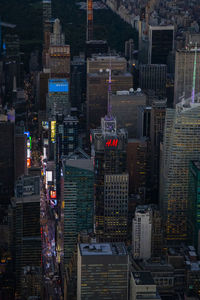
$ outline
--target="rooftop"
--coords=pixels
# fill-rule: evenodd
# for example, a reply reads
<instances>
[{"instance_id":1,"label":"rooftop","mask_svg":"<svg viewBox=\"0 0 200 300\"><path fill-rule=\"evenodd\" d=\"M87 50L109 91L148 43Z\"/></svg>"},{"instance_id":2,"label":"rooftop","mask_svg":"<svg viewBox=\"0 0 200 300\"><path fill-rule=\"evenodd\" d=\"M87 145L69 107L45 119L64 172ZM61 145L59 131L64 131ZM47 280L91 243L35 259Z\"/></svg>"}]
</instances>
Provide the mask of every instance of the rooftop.
<instances>
[{"instance_id":1,"label":"rooftop","mask_svg":"<svg viewBox=\"0 0 200 300\"><path fill-rule=\"evenodd\" d=\"M92 244L86 243L81 243L83 244L79 244L80 251L82 256L96 256L109 255L113 255L126 256L127 254L127 252L124 243L90 243Z\"/></svg>"},{"instance_id":2,"label":"rooftop","mask_svg":"<svg viewBox=\"0 0 200 300\"><path fill-rule=\"evenodd\" d=\"M135 281L136 285L155 285L155 283L150 272L132 272L133 277Z\"/></svg>"}]
</instances>

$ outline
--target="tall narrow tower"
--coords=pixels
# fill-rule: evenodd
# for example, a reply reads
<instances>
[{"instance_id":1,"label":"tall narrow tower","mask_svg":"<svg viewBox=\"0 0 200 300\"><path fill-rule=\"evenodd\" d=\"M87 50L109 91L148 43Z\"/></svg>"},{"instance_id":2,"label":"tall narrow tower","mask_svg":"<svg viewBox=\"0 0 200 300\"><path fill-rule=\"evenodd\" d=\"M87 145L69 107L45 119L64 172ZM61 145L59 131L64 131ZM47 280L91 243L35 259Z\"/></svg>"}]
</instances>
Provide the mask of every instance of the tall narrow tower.
<instances>
[{"instance_id":1,"label":"tall narrow tower","mask_svg":"<svg viewBox=\"0 0 200 300\"><path fill-rule=\"evenodd\" d=\"M93 40L93 0L87 0L87 38L86 36L87 40L88 41Z\"/></svg>"},{"instance_id":2,"label":"tall narrow tower","mask_svg":"<svg viewBox=\"0 0 200 300\"><path fill-rule=\"evenodd\" d=\"M43 0L43 29L44 31L49 30L50 22L50 21L52 17L51 1L52 0Z\"/></svg>"}]
</instances>

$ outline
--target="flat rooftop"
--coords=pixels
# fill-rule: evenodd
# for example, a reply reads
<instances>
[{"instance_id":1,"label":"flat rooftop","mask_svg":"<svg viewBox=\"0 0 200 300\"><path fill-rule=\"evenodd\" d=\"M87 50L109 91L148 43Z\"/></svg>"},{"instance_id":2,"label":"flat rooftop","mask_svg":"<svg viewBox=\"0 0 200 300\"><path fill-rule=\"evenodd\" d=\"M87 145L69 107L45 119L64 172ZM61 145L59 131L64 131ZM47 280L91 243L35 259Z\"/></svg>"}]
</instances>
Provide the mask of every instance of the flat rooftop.
<instances>
[{"instance_id":1,"label":"flat rooftop","mask_svg":"<svg viewBox=\"0 0 200 300\"><path fill-rule=\"evenodd\" d=\"M83 243L79 244L80 251L82 256L96 256L109 255L113 255L126 256L127 254L127 252L124 243L86 243Z\"/></svg>"},{"instance_id":2,"label":"flat rooftop","mask_svg":"<svg viewBox=\"0 0 200 300\"><path fill-rule=\"evenodd\" d=\"M136 285L155 285L155 283L150 272L132 272L133 277L136 283Z\"/></svg>"}]
</instances>

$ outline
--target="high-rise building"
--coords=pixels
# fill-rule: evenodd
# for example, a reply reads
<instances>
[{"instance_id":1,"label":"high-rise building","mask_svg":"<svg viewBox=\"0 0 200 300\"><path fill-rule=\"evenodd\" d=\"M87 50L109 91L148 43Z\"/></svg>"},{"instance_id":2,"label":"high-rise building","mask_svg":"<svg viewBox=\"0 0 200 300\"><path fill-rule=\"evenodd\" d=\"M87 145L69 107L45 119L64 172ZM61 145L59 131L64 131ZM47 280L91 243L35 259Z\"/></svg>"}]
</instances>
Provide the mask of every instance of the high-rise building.
<instances>
[{"instance_id":1,"label":"high-rise building","mask_svg":"<svg viewBox=\"0 0 200 300\"><path fill-rule=\"evenodd\" d=\"M64 181L63 199L62 200L64 203L64 264L67 268L75 252L78 239L78 234L83 230L93 230L94 197L94 172L92 160L90 158L85 152L81 150L77 150L75 153L62 160L62 166Z\"/></svg>"},{"instance_id":2,"label":"high-rise building","mask_svg":"<svg viewBox=\"0 0 200 300\"><path fill-rule=\"evenodd\" d=\"M58 79L54 78L55 79L49 79L48 89L47 102L47 116L50 118L57 115L58 114L63 114L66 116L70 114L70 110L69 93L69 84L67 79L61 79L63 78Z\"/></svg>"},{"instance_id":3,"label":"high-rise building","mask_svg":"<svg viewBox=\"0 0 200 300\"><path fill-rule=\"evenodd\" d=\"M15 82L15 88L23 88L24 82L24 75L23 73L24 69L24 65L22 61L22 54L20 51L20 41L18 35L7 34L6 36L5 34L6 51L6 55L4 59L4 64L3 68L5 73L4 74L4 86L5 84L4 92L5 96L4 101L5 99L4 103L11 103L14 87L14 80Z\"/></svg>"},{"instance_id":4,"label":"high-rise building","mask_svg":"<svg viewBox=\"0 0 200 300\"><path fill-rule=\"evenodd\" d=\"M117 129L116 119L111 116L107 116L101 119L101 129L96 129L91 131L91 154L94 160L95 176L95 228L96 234L100 240L117 241L126 241L127 222L125 219L128 218L128 176L126 172L126 156L127 134L126 130L122 129ZM119 189L119 195L115 192ZM121 219L123 222L119 223Z\"/></svg>"},{"instance_id":5,"label":"high-rise building","mask_svg":"<svg viewBox=\"0 0 200 300\"><path fill-rule=\"evenodd\" d=\"M150 133L151 117L151 106L146 106L139 105L137 109L138 110L137 125L137 136L139 139L144 137L148 138L150 137Z\"/></svg>"},{"instance_id":6,"label":"high-rise building","mask_svg":"<svg viewBox=\"0 0 200 300\"><path fill-rule=\"evenodd\" d=\"M150 149L151 151L149 139L144 138L140 138L142 139L130 139L128 140L127 151L127 168L129 175L129 194L135 194L140 196L142 202L145 203L149 200L150 178Z\"/></svg>"},{"instance_id":7,"label":"high-rise building","mask_svg":"<svg viewBox=\"0 0 200 300\"><path fill-rule=\"evenodd\" d=\"M80 111L82 108L82 103L85 102L86 98L86 64L85 57L80 55L81 56L74 56L72 61L71 62L71 77L70 84L71 82L70 93L70 99L72 107L76 107Z\"/></svg>"},{"instance_id":8,"label":"high-rise building","mask_svg":"<svg viewBox=\"0 0 200 300\"><path fill-rule=\"evenodd\" d=\"M131 272L130 285L130 300L144 299L145 300L161 300L161 298L158 293L157 291L157 287L152 276L150 272L142 271L140 272Z\"/></svg>"},{"instance_id":9,"label":"high-rise building","mask_svg":"<svg viewBox=\"0 0 200 300\"><path fill-rule=\"evenodd\" d=\"M27 135L25 134L24 133L23 127L20 128L18 127L15 132L15 181L19 176L26 175L27 175Z\"/></svg>"},{"instance_id":10,"label":"high-rise building","mask_svg":"<svg viewBox=\"0 0 200 300\"><path fill-rule=\"evenodd\" d=\"M70 46L68 45L50 45L50 46L47 53L46 54L46 68L49 68L52 74L68 74L68 79L70 75Z\"/></svg>"},{"instance_id":11,"label":"high-rise building","mask_svg":"<svg viewBox=\"0 0 200 300\"><path fill-rule=\"evenodd\" d=\"M148 34L148 39L149 43L148 48L148 64L167 64L167 60L169 53L173 50L174 46L174 26L170 25L157 26L153 26L149 25Z\"/></svg>"},{"instance_id":12,"label":"high-rise building","mask_svg":"<svg viewBox=\"0 0 200 300\"><path fill-rule=\"evenodd\" d=\"M128 174L124 174L116 175L111 174L104 176L104 237L106 241L126 241L127 237L128 207L128 190L129 178Z\"/></svg>"},{"instance_id":13,"label":"high-rise building","mask_svg":"<svg viewBox=\"0 0 200 300\"><path fill-rule=\"evenodd\" d=\"M199 209L200 201L200 162L199 160L197 161L191 161L189 167L189 190L188 211L189 211L188 218L188 234L189 242L193 245L194 245L197 251L198 255L200 254L200 207Z\"/></svg>"},{"instance_id":14,"label":"high-rise building","mask_svg":"<svg viewBox=\"0 0 200 300\"><path fill-rule=\"evenodd\" d=\"M153 194L154 202L157 198L158 200L159 182L159 174L160 168L159 164L160 160L160 143L163 142L164 127L165 121L165 116L167 104L167 100L166 99L160 100L156 100L156 99L152 101L151 116L150 132L151 150L151 183Z\"/></svg>"},{"instance_id":15,"label":"high-rise building","mask_svg":"<svg viewBox=\"0 0 200 300\"><path fill-rule=\"evenodd\" d=\"M128 90L133 87L132 76L130 73L127 73L127 64L126 59L117 55L95 55L87 59L87 125L88 129L100 127L100 121L101 117L105 116L107 109L108 86L108 82L109 70L112 69L112 81L111 79L112 87L112 92L120 91L124 90Z\"/></svg>"},{"instance_id":16,"label":"high-rise building","mask_svg":"<svg viewBox=\"0 0 200 300\"><path fill-rule=\"evenodd\" d=\"M113 92L111 99L110 100L113 115L116 117L118 126L120 128L125 128L128 132L128 137L131 138L136 138L137 136L137 128L136 124L138 123L138 119L137 121L138 116L137 109L139 105L141 106L146 105L147 97L145 94L140 91L135 91L129 90L131 91L118 91L114 94Z\"/></svg>"},{"instance_id":17,"label":"high-rise building","mask_svg":"<svg viewBox=\"0 0 200 300\"><path fill-rule=\"evenodd\" d=\"M195 51L194 46L193 48L189 48L186 50L176 50L175 66L174 99L174 106L179 102L181 101L181 97L187 98L191 97L193 86L195 90L195 94L199 93L200 91L200 84L199 80L200 74L200 63L199 65L200 57L200 51L198 48L196 51L196 71L195 78L194 78L193 74L194 76ZM195 86L194 85L193 83L195 83Z\"/></svg>"},{"instance_id":18,"label":"high-rise building","mask_svg":"<svg viewBox=\"0 0 200 300\"><path fill-rule=\"evenodd\" d=\"M142 90L146 90L151 89L149 90L154 90L157 95L165 96L166 92L166 88L167 72L167 65L161 64L141 64L139 67L139 85Z\"/></svg>"},{"instance_id":19,"label":"high-rise building","mask_svg":"<svg viewBox=\"0 0 200 300\"><path fill-rule=\"evenodd\" d=\"M78 253L77 276L77 300L90 300L94 299L123 300L128 300L128 269L129 259L124 243L94 243L92 244L78 244Z\"/></svg>"},{"instance_id":20,"label":"high-rise building","mask_svg":"<svg viewBox=\"0 0 200 300\"><path fill-rule=\"evenodd\" d=\"M0 197L1 201L0 204L2 208L6 208L9 203L10 197L14 196L14 189L15 167L15 163L14 154L15 140L14 123L12 122L7 121L7 119L4 121L1 120L1 114L0 117L0 146L1 144L0 151L0 164L1 168L0 177Z\"/></svg>"},{"instance_id":21,"label":"high-rise building","mask_svg":"<svg viewBox=\"0 0 200 300\"><path fill-rule=\"evenodd\" d=\"M69 115L62 118L62 122L57 121L57 126L56 138L58 150L57 153L57 158L61 158L62 155L67 156L72 154L78 146L78 127L79 123L77 117L69 116ZM58 116L57 120L60 118Z\"/></svg>"},{"instance_id":22,"label":"high-rise building","mask_svg":"<svg viewBox=\"0 0 200 300\"><path fill-rule=\"evenodd\" d=\"M132 241L133 257L136 259L149 259L151 256L151 249L152 229L152 223L151 208L148 206L138 206L135 212L135 216L133 220L132 237Z\"/></svg>"},{"instance_id":23,"label":"high-rise building","mask_svg":"<svg viewBox=\"0 0 200 300\"><path fill-rule=\"evenodd\" d=\"M94 54L99 54L99 53L103 54L108 53L108 45L107 41L101 40L89 40L91 41L86 41L86 57L90 57Z\"/></svg>"},{"instance_id":24,"label":"high-rise building","mask_svg":"<svg viewBox=\"0 0 200 300\"><path fill-rule=\"evenodd\" d=\"M187 241L187 227L189 180L189 161L199 159L200 147L200 141L199 137L200 131L199 123L200 103L192 103L191 98L176 105L176 109L167 109L166 113L163 148L161 164L160 191L160 205L163 218L164 218L166 237L169 243L180 241Z\"/></svg>"},{"instance_id":25,"label":"high-rise building","mask_svg":"<svg viewBox=\"0 0 200 300\"><path fill-rule=\"evenodd\" d=\"M105 70L101 72L101 70L97 73L88 73L87 76L87 125L88 129L91 128L98 128L100 125L100 121L101 117L105 116L107 109L108 85L108 74ZM128 90L133 87L132 76L130 73L125 73L118 71L112 71L112 92L120 91L124 90Z\"/></svg>"},{"instance_id":26,"label":"high-rise building","mask_svg":"<svg viewBox=\"0 0 200 300\"><path fill-rule=\"evenodd\" d=\"M118 55L108 55L102 54L104 55L95 54L91 56L93 57L87 59L87 73L99 73L99 72L102 68L102 71L111 68L112 70L113 71L124 72L122 73L127 72L127 62L125 58Z\"/></svg>"},{"instance_id":27,"label":"high-rise building","mask_svg":"<svg viewBox=\"0 0 200 300\"><path fill-rule=\"evenodd\" d=\"M152 229L151 248L151 257L155 258L156 257L161 257L161 256L163 253L164 242L164 238L163 233L164 233L162 223L162 218L161 213L157 206L155 205L151 205L152 213Z\"/></svg>"},{"instance_id":28,"label":"high-rise building","mask_svg":"<svg viewBox=\"0 0 200 300\"><path fill-rule=\"evenodd\" d=\"M89 41L93 40L93 0L87 0L87 35L86 40Z\"/></svg>"},{"instance_id":29,"label":"high-rise building","mask_svg":"<svg viewBox=\"0 0 200 300\"><path fill-rule=\"evenodd\" d=\"M65 45L65 36L62 32L62 28L60 22L60 21L58 18L54 20L53 28L53 32L50 35L50 45L53 46L61 46Z\"/></svg>"},{"instance_id":30,"label":"high-rise building","mask_svg":"<svg viewBox=\"0 0 200 300\"><path fill-rule=\"evenodd\" d=\"M128 60L132 60L133 56L134 48L134 43L133 39L129 39L129 40L125 42L125 56Z\"/></svg>"},{"instance_id":31,"label":"high-rise building","mask_svg":"<svg viewBox=\"0 0 200 300\"><path fill-rule=\"evenodd\" d=\"M50 43L50 35L52 27L52 15L51 0L43 0L43 32L44 36L43 47L43 64L45 64L45 59L46 53L48 50Z\"/></svg>"},{"instance_id":32,"label":"high-rise building","mask_svg":"<svg viewBox=\"0 0 200 300\"><path fill-rule=\"evenodd\" d=\"M15 246L14 244L16 257L15 261L16 277L16 285L17 299L24 297L28 299L29 296L40 296L41 290L41 245L40 222L40 177L24 176L16 181L15 192L15 196L12 202L15 218L14 228ZM26 274L29 269L33 269L37 273L36 277L34 272L29 282L26 286Z\"/></svg>"},{"instance_id":33,"label":"high-rise building","mask_svg":"<svg viewBox=\"0 0 200 300\"><path fill-rule=\"evenodd\" d=\"M51 0L43 0L43 23L44 29L46 29L47 23L51 20L52 16L51 5Z\"/></svg>"}]
</instances>

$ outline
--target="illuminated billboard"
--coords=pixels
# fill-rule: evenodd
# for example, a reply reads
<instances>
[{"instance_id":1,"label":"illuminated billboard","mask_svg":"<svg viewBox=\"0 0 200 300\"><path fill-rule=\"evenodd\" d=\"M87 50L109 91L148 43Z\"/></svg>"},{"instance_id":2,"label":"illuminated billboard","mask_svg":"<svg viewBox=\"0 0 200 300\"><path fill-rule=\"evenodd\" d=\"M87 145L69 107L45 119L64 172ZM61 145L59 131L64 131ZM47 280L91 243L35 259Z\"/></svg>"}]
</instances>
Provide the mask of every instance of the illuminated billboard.
<instances>
[{"instance_id":1,"label":"illuminated billboard","mask_svg":"<svg viewBox=\"0 0 200 300\"><path fill-rule=\"evenodd\" d=\"M46 171L46 182L52 182L52 171Z\"/></svg>"},{"instance_id":2,"label":"illuminated billboard","mask_svg":"<svg viewBox=\"0 0 200 300\"><path fill-rule=\"evenodd\" d=\"M49 122L45 121L42 121L42 125L43 129L48 130L49 128Z\"/></svg>"},{"instance_id":3,"label":"illuminated billboard","mask_svg":"<svg viewBox=\"0 0 200 300\"><path fill-rule=\"evenodd\" d=\"M23 133L27 135L28 138L30 136L30 132L28 131L27 131Z\"/></svg>"},{"instance_id":4,"label":"illuminated billboard","mask_svg":"<svg viewBox=\"0 0 200 300\"><path fill-rule=\"evenodd\" d=\"M109 147L117 147L118 143L118 139L110 139L106 140L105 146L106 148Z\"/></svg>"},{"instance_id":5,"label":"illuminated billboard","mask_svg":"<svg viewBox=\"0 0 200 300\"><path fill-rule=\"evenodd\" d=\"M56 131L56 121L51 121L51 140L54 144L55 143Z\"/></svg>"},{"instance_id":6,"label":"illuminated billboard","mask_svg":"<svg viewBox=\"0 0 200 300\"><path fill-rule=\"evenodd\" d=\"M56 199L56 191L50 191L50 196L52 199Z\"/></svg>"},{"instance_id":7,"label":"illuminated billboard","mask_svg":"<svg viewBox=\"0 0 200 300\"><path fill-rule=\"evenodd\" d=\"M27 158L27 166L28 168L31 167L31 159L29 158Z\"/></svg>"},{"instance_id":8,"label":"illuminated billboard","mask_svg":"<svg viewBox=\"0 0 200 300\"><path fill-rule=\"evenodd\" d=\"M49 79L48 84L48 89L49 93L67 93L69 90L69 85L67 79L62 79L63 78L59 79Z\"/></svg>"}]
</instances>

